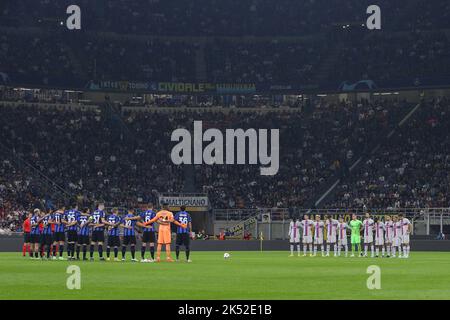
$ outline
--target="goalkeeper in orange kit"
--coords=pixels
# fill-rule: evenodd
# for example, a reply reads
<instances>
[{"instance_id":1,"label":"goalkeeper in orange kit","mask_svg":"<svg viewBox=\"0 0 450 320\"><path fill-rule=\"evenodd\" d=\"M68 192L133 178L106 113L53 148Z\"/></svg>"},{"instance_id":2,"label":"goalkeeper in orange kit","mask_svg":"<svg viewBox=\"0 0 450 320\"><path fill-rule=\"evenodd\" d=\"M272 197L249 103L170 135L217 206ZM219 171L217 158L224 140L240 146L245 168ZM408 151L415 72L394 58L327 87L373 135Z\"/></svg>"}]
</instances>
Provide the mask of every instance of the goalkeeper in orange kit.
<instances>
[{"instance_id":1,"label":"goalkeeper in orange kit","mask_svg":"<svg viewBox=\"0 0 450 320\"><path fill-rule=\"evenodd\" d=\"M164 202L162 211L157 212L155 217L142 225L149 225L156 222L159 224L157 250L156 262L159 262L161 253L162 245L165 245L166 249L166 256L167 254L166 260L170 262L175 261L171 257L171 251L170 247L171 243L171 222L178 226L183 228L187 228L187 224L182 224L175 220L174 219L173 213L168 210L168 204Z\"/></svg>"}]
</instances>

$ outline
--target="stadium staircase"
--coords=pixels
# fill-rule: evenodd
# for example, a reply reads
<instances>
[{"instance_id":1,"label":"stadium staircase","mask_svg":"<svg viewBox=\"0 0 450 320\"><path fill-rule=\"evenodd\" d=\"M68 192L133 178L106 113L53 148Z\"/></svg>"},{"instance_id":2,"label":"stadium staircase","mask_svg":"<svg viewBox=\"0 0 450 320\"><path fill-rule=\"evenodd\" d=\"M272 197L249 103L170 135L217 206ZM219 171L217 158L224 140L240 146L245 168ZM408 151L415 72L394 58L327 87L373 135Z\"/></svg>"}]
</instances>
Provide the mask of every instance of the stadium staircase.
<instances>
[{"instance_id":1,"label":"stadium staircase","mask_svg":"<svg viewBox=\"0 0 450 320\"><path fill-rule=\"evenodd\" d=\"M10 160L15 166L17 168L25 172L29 175L34 177L36 181L43 184L46 190L53 190L53 195L57 196L50 200L66 202L69 199L74 199L75 195L61 186L42 172L42 171L31 164L25 160L12 149L0 142L0 151L5 159ZM45 207L43 202L41 207Z\"/></svg>"},{"instance_id":2,"label":"stadium staircase","mask_svg":"<svg viewBox=\"0 0 450 320\"><path fill-rule=\"evenodd\" d=\"M79 60L77 56L74 51L65 44L61 43L59 45L60 50L64 50L64 51L68 56L71 61L71 65L72 67L73 73L77 78L82 79L87 79L88 77L87 73L86 73L85 69Z\"/></svg>"},{"instance_id":3,"label":"stadium staircase","mask_svg":"<svg viewBox=\"0 0 450 320\"><path fill-rule=\"evenodd\" d=\"M258 213L253 216L245 220L241 221L232 227L231 228L227 228L226 231L231 234L238 239L242 239L246 232L248 232L252 233L251 231L253 230L258 218L260 214ZM259 239L259 235L255 234L254 233L254 237L258 237ZM230 239L230 237L227 238Z\"/></svg>"},{"instance_id":4,"label":"stadium staircase","mask_svg":"<svg viewBox=\"0 0 450 320\"><path fill-rule=\"evenodd\" d=\"M108 100L103 104L102 112L107 122L111 129L112 134L117 135L113 138L127 141L131 144L136 143L137 137L135 133L129 129L122 116L120 108L115 104ZM183 193L197 193L198 191L196 187L195 180L195 171L193 165L184 165L183 168L183 174L184 182Z\"/></svg>"},{"instance_id":5,"label":"stadium staircase","mask_svg":"<svg viewBox=\"0 0 450 320\"><path fill-rule=\"evenodd\" d=\"M339 53L343 48L344 47L343 43L338 43L335 47L330 49L329 52L328 56L325 57L322 63L316 73L316 76L315 81L320 84L325 83L327 83L330 75L337 64L339 64Z\"/></svg>"},{"instance_id":6,"label":"stadium staircase","mask_svg":"<svg viewBox=\"0 0 450 320\"><path fill-rule=\"evenodd\" d=\"M389 143L392 136L396 133L397 129L407 123L420 108L423 103L419 103L411 108L411 109L395 127L385 136L377 140L380 142L370 148L371 151L367 155L361 154L358 156L356 156L356 160L351 166L342 168L341 172L336 175L332 176L327 182L322 189L322 195L314 202L307 203L307 207L312 208L320 208L335 195L335 191L337 186L342 183L346 181L355 172L357 172L357 169L365 165L368 159L373 155L384 145Z\"/></svg>"},{"instance_id":7,"label":"stadium staircase","mask_svg":"<svg viewBox=\"0 0 450 320\"><path fill-rule=\"evenodd\" d=\"M101 109L103 115L107 123L111 130L111 132L114 136L114 139L126 140L131 143L136 140L135 134L129 129L125 122L121 113L121 110L119 106L112 102L107 98L103 105Z\"/></svg>"}]
</instances>

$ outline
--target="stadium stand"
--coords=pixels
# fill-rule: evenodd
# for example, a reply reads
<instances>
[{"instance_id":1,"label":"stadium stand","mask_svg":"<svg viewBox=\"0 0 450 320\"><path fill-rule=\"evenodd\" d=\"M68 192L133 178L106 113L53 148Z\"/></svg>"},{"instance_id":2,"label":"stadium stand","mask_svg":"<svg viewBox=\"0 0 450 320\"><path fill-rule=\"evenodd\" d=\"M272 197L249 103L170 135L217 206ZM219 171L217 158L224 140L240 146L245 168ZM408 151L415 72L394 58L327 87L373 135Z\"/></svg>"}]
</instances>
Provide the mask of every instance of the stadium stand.
<instances>
[{"instance_id":1,"label":"stadium stand","mask_svg":"<svg viewBox=\"0 0 450 320\"><path fill-rule=\"evenodd\" d=\"M231 36L252 35L257 36L280 35L295 35L317 33L333 27L339 22L350 22L366 20L365 9L373 3L368 0L355 1L349 0L324 0L306 1L280 0L275 3L270 0L230 0L226 2L215 0L199 0L191 2L177 1L177 7L173 6L174 1L152 0L131 4L125 0L103 0L94 2L87 0L80 0L76 2L81 7L89 9L85 11L86 28L102 31L135 34L143 34L197 36ZM402 3L388 0L379 0L376 4L385 9L383 14L387 30L421 29L426 30L434 27L449 28L450 6L446 0L433 1L413 0ZM11 25L19 24L29 26L43 25L46 21L43 17L59 22L64 18L65 8L72 3L67 0L52 2L45 0L30 1L26 0L5 0L0 15L5 22Z\"/></svg>"},{"instance_id":2,"label":"stadium stand","mask_svg":"<svg viewBox=\"0 0 450 320\"><path fill-rule=\"evenodd\" d=\"M235 166L199 166L197 173L197 181L210 196L215 206L220 208L239 207L300 207L307 204L307 200L312 198L331 176L344 174L355 158L362 153L367 152L380 131L386 130L394 124L409 108L408 104L402 103L390 105L378 104L374 105L366 102L358 104L349 102L338 104L318 104L309 116L302 114L284 114L248 115L244 118L237 114L235 118L222 120L224 126L233 128L266 127L280 128L280 150L283 150L280 160L282 164L274 182L273 177L261 177L256 168Z\"/></svg>"},{"instance_id":3,"label":"stadium stand","mask_svg":"<svg viewBox=\"0 0 450 320\"><path fill-rule=\"evenodd\" d=\"M95 2L84 0L78 2L85 9L83 31L74 35L61 27L60 23L65 20L65 7L70 1L47 2L49 1L5 1L0 11L0 26L2 30L0 52L0 72L6 72L14 83L83 87L90 80L247 82L278 84L289 83L328 85L335 89L344 81L372 80L376 83L390 83L394 85L413 85L425 78L450 79L449 71L439 66L448 64L449 41L448 36L450 5L445 1L432 1L412 0L405 3L383 0L377 4L383 8L383 30L368 34L363 25L367 17L365 10L371 1L301 1L283 0L276 3L266 0L236 1L210 1L180 2L174 12L169 2L154 0L138 5L119 0Z\"/></svg>"},{"instance_id":4,"label":"stadium stand","mask_svg":"<svg viewBox=\"0 0 450 320\"><path fill-rule=\"evenodd\" d=\"M167 192L175 188L179 190L182 176L177 168L166 161L166 157L170 153L169 146L161 143L162 137L167 134L163 127L164 122L167 122L167 116L152 115L152 119L145 117L137 119L127 118L131 128L141 138L134 144L120 132L114 132L109 121L114 121L96 112L38 110L28 107L8 108L2 107L2 144L12 151L15 156L32 165L63 189L76 194L83 192L80 196L87 199L102 199L122 203L134 200L128 198L142 196L139 191L156 189ZM151 182L151 187L147 184Z\"/></svg>"},{"instance_id":5,"label":"stadium stand","mask_svg":"<svg viewBox=\"0 0 450 320\"><path fill-rule=\"evenodd\" d=\"M282 165L275 180L257 175L258 168L234 166L218 167L194 166L194 189L208 193L214 208L310 207L317 196L334 178L342 181L326 201L326 207L415 207L448 206L449 165L448 116L448 99L427 101L414 115L374 156L370 152L382 133L388 133L414 106L403 101L385 100L332 103L316 102L291 114L276 110L242 115L241 111L200 112L176 109L137 113L109 103L89 109L71 108L67 97L47 95L43 96L19 96L13 89L1 88L0 93L0 170L0 204L1 228L17 230L20 213L36 205L54 206L68 195L77 197L83 204L101 200L121 205L151 200L160 192L182 192L187 189L185 171L168 161L171 146L166 143L172 130L179 127L191 128L193 119L203 120L206 126L222 128L281 128ZM365 10L372 1L332 0L298 1L241 0L180 2L175 12L169 1L149 0L138 6L125 0L77 1L84 8L82 32L72 34L60 27L70 1L24 0L4 0L0 6L0 70L13 85L83 88L90 80L259 83L271 85L295 83L335 89L344 81L354 82L369 79L381 84L418 87L425 78L449 79L449 51L450 5L448 1L411 0L403 3L387 0L377 1L383 9L383 30L368 34L362 32ZM199 106L185 97L158 97L141 107L155 109L166 106ZM259 108L273 105L245 97L242 106ZM38 102L68 105L66 110L38 107ZM365 160L350 174L349 168L359 156ZM13 108L6 101L14 102Z\"/></svg>"},{"instance_id":6,"label":"stadium stand","mask_svg":"<svg viewBox=\"0 0 450 320\"><path fill-rule=\"evenodd\" d=\"M199 166L195 168L197 189L208 192L215 208L276 206L283 207L302 207L332 175L341 176L356 157L369 151L379 133L394 126L412 107L406 103L344 103L338 104L318 104L310 114L303 112L288 113L276 111L264 113L254 112L243 117L241 112L217 112L173 111L140 113L124 111L122 118L127 130L122 130L114 117L98 111L62 110L47 110L22 106L0 108L1 118L1 141L5 148L13 151L14 156L29 164L69 193L76 194L87 202L100 199L121 204L147 201L146 190L157 192L183 192L183 171L172 164L169 158L171 146L162 142L171 138L167 135L179 126L192 129L192 120L203 120L206 126L229 128L248 128L252 127L281 128L281 167L276 179L259 176L257 167L245 166ZM12 164L13 160L7 159L4 166ZM44 199L46 195L41 192L40 199ZM267 192L271 193L272 197L266 197Z\"/></svg>"},{"instance_id":7,"label":"stadium stand","mask_svg":"<svg viewBox=\"0 0 450 320\"><path fill-rule=\"evenodd\" d=\"M259 43L235 43L227 41L216 41L205 47L208 74L208 78L215 82L236 82L289 83L293 82L310 83L315 80L314 70L316 70L326 50L326 44L319 42L282 42L275 40L271 42Z\"/></svg>"},{"instance_id":8,"label":"stadium stand","mask_svg":"<svg viewBox=\"0 0 450 320\"><path fill-rule=\"evenodd\" d=\"M450 139L448 135L450 106L448 99L443 98L433 101L422 107L417 116L400 129L399 133L393 136L392 140L373 155L369 156L359 170L340 185L333 201L327 204L328 208L339 207L361 207L365 205L369 208L407 208L448 207L449 203L450 167Z\"/></svg>"}]
</instances>

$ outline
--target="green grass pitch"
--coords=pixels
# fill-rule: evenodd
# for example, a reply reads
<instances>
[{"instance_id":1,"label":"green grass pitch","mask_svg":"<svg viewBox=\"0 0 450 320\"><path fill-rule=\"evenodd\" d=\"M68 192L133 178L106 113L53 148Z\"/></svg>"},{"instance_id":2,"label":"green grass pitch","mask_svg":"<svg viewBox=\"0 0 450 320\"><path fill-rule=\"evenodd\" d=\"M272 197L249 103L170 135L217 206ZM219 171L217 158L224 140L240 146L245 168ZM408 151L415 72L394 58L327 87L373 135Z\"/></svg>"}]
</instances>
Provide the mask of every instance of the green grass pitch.
<instances>
[{"instance_id":1,"label":"green grass pitch","mask_svg":"<svg viewBox=\"0 0 450 320\"><path fill-rule=\"evenodd\" d=\"M450 299L450 254L443 252L412 252L409 259L309 257L288 257L288 252L232 252L230 259L224 261L223 252L192 252L192 264L183 262L166 263L99 262L37 261L22 257L20 253L0 253L0 299L196 299ZM68 276L66 269L72 263L81 267L81 290L67 290L66 283ZM368 278L367 269L371 264L381 267L381 290L368 290L366 283ZM184 251L180 254L184 259Z\"/></svg>"}]
</instances>

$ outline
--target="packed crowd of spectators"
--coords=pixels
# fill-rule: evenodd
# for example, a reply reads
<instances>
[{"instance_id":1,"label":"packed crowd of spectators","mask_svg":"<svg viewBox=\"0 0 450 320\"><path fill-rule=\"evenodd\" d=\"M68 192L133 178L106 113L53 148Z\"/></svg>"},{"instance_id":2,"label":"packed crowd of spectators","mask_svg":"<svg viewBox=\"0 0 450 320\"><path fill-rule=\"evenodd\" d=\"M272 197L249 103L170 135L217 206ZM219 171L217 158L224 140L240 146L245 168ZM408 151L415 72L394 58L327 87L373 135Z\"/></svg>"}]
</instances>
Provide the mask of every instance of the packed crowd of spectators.
<instances>
[{"instance_id":1,"label":"packed crowd of spectators","mask_svg":"<svg viewBox=\"0 0 450 320\"><path fill-rule=\"evenodd\" d=\"M234 36L251 35L258 36L281 35L299 35L315 33L332 28L337 23L365 23L367 18L366 8L374 3L369 0L312 0L306 1L284 0L230 0L226 1L214 0L203 0L187 1L173 0L169 1L161 0L133 1L123 0L79 0L75 3L82 9L84 28L99 31L139 34L205 36L213 35L224 36ZM415 29L446 28L450 27L450 6L446 0L427 1L421 0L397 1L379 0L375 3L381 8L384 26L387 30L396 29ZM47 19L56 23L66 20L66 8L74 2L67 0L54 1L43 0L4 0L0 12L1 20L10 25L18 25L34 26L45 23Z\"/></svg>"},{"instance_id":2,"label":"packed crowd of spectators","mask_svg":"<svg viewBox=\"0 0 450 320\"><path fill-rule=\"evenodd\" d=\"M67 39L43 33L17 34L7 33L0 35L0 72L7 74L12 83L44 85L67 85L83 87L91 80L172 82L252 83L270 85L332 85L336 87L343 81L373 80L376 84L397 87L418 85L422 79L449 79L450 75L444 66L449 64L450 41L444 32L414 32L397 34L384 33L369 35L354 41L340 43L338 39L333 41L317 38L310 40L228 40L218 38L204 43L193 41L183 41L166 38L159 39L88 35Z\"/></svg>"},{"instance_id":3,"label":"packed crowd of spectators","mask_svg":"<svg viewBox=\"0 0 450 320\"><path fill-rule=\"evenodd\" d=\"M18 35L0 33L0 71L8 75L10 79L18 83L30 83L42 85L53 84L58 83L62 85L70 83L76 78L74 71L73 60L71 60L67 47L63 44L63 40L56 37L51 38L47 36L41 35L24 34Z\"/></svg>"},{"instance_id":4,"label":"packed crowd of spectators","mask_svg":"<svg viewBox=\"0 0 450 320\"><path fill-rule=\"evenodd\" d=\"M267 83L300 83L304 84L313 82L315 77L314 71L317 71L320 62L324 57L327 51L325 43L321 41L297 42L287 42L274 40L270 42L262 42L247 43L239 42L235 43L227 41L216 41L208 45L205 50L206 54L206 62L209 79L214 82L232 82L244 83L248 82Z\"/></svg>"},{"instance_id":5,"label":"packed crowd of spectators","mask_svg":"<svg viewBox=\"0 0 450 320\"><path fill-rule=\"evenodd\" d=\"M435 78L441 75L449 75L447 71L442 70L442 67L450 63L450 57L448 53L450 50L450 42L446 34L439 32L433 32L419 33L418 32L399 35L381 34L376 34L364 38L360 41L353 41L349 43L340 50L338 56L338 62L333 68L331 78L352 80L371 79L384 83L401 79L410 78L410 87L414 84L415 79L428 78Z\"/></svg>"},{"instance_id":6,"label":"packed crowd of spectators","mask_svg":"<svg viewBox=\"0 0 450 320\"><path fill-rule=\"evenodd\" d=\"M363 28L367 18L366 8L372 1L334 0L312 0L308 1L272 0L221 1L211 0L183 1L127 1L123 0L97 1L79 0L79 4L83 11L83 27L80 33L64 32L60 25L66 18L65 10L71 1L25 0L5 1L0 10L0 29L13 23L15 30L0 33L0 72L9 76L10 81L20 84L83 86L90 80L114 80L193 82L212 82L320 85L338 85L344 81L372 80L379 84L402 79L401 86L410 86L422 78L433 77L450 78L447 69L442 67L450 63L447 53L450 49L448 37L442 30L450 27L450 4L444 0L433 1L413 0L402 3L397 1L381 0L376 4L382 8L382 30L375 32ZM53 22L60 28L60 32L47 28L43 22ZM360 31L353 33L341 28L350 25Z\"/></svg>"},{"instance_id":7,"label":"packed crowd of spectators","mask_svg":"<svg viewBox=\"0 0 450 320\"><path fill-rule=\"evenodd\" d=\"M342 103L338 105L318 103L312 113L274 111L263 113L254 112L243 115L238 109L224 113L211 111L207 112L180 111L162 112L124 112L121 117L98 111L62 110L45 110L27 106L11 107L3 106L0 110L1 143L15 159L5 158L8 164L13 166L16 159L35 168L59 188L77 196L87 202L100 199L121 205L151 200L160 192L182 192L184 187L184 176L182 167L173 165L170 159L170 152L173 145L169 138L173 130L180 127L192 129L193 120L202 120L206 127L222 128L280 128L280 169L276 178L259 176L259 166L212 166L200 165L195 168L197 189L210 193L213 206L219 208L269 206L302 206L331 175L338 173L352 162L355 156L365 152L375 138L371 133L385 129L410 108L407 104L392 105L374 104L362 101L360 104ZM26 177L32 181L19 180L26 185L33 184L33 176L24 171L25 165L11 177ZM41 194L42 201L49 194ZM271 197L263 196L270 191ZM3 152L4 157L9 153Z\"/></svg>"},{"instance_id":8,"label":"packed crowd of spectators","mask_svg":"<svg viewBox=\"0 0 450 320\"><path fill-rule=\"evenodd\" d=\"M81 64L81 68L86 75L91 76L91 79L108 80L161 81L171 81L175 82L194 81L195 77L195 58L196 46L187 42L183 42L167 40L147 40L115 39L108 38L86 37L78 47L72 46L77 55Z\"/></svg>"},{"instance_id":9,"label":"packed crowd of spectators","mask_svg":"<svg viewBox=\"0 0 450 320\"><path fill-rule=\"evenodd\" d=\"M441 208L448 207L450 202L450 139L448 132L450 125L450 101L446 99L439 99L421 107L413 118L402 127L398 131L376 154L369 156L357 171L339 185L334 200L327 204L328 207L361 207L365 205L368 208L423 208L432 207Z\"/></svg>"},{"instance_id":10,"label":"packed crowd of spectators","mask_svg":"<svg viewBox=\"0 0 450 320\"><path fill-rule=\"evenodd\" d=\"M256 207L302 207L312 200L335 174L343 179L330 206L445 206L448 202L448 119L448 100L433 102L428 109L423 109L384 146L353 174L348 175L348 169L359 155L366 156L382 134L389 131L412 107L406 103L368 102L317 103L311 112L284 113L278 112L243 114L239 111L198 113L187 111L109 114L105 111L46 110L22 106L13 108L0 105L0 146L4 149L0 157L0 228L15 229L18 215L38 203L58 202L65 191L87 203L101 199L119 205L152 200L161 192L182 192L185 188L184 171L170 162L170 133L177 127L192 128L192 120L203 120L207 126L218 128L280 128L280 169L276 178L260 176L258 166L194 166L195 185L199 191L207 192L215 208ZM170 82L261 83L270 85L338 83L347 80L371 79L378 83L389 83L398 79L410 79L406 85L419 85L422 78L450 77L448 70L450 46L447 33L438 31L450 28L450 2L417 0L403 1L379 0L377 4L382 8L382 30L368 32L363 25L367 18L366 9L373 1L335 0L254 0L138 1L120 0L76 1L82 10L82 32L65 31L66 8L73 1L25 0L3 0L0 6L0 84L8 78L12 83L55 86L83 86L91 80ZM167 96L153 100L152 105L191 105L190 99ZM68 97L54 94L43 97L20 97L20 101L68 102ZM17 100L17 92L1 91L0 100ZM248 106L260 106L258 99L241 103ZM207 100L204 104L210 106L215 103Z\"/></svg>"},{"instance_id":11,"label":"packed crowd of spectators","mask_svg":"<svg viewBox=\"0 0 450 320\"><path fill-rule=\"evenodd\" d=\"M123 112L121 117L98 111L37 109L29 106L0 107L0 138L2 149L0 163L0 202L3 214L2 223L16 228L17 219L24 212L37 204L54 205L71 195L87 205L99 200L122 206L156 200L158 193L185 191L185 167L172 165L170 153L175 143L170 141L171 132L177 128L193 129L193 120L203 120L204 130L211 127L223 130L230 128L280 129L280 167L276 176L260 176L259 165L194 165L194 174L196 191L208 193L213 208L303 207L308 205L338 176L342 181L328 207L365 207L372 208L405 207L438 207L448 205L449 167L449 141L447 137L449 104L448 100L439 100L421 108L413 118L373 156L370 152L413 107L405 102L342 102L337 104L318 102L310 112L258 111L243 114L239 109L225 111L181 111ZM350 174L348 169L361 155L366 161Z\"/></svg>"},{"instance_id":12,"label":"packed crowd of spectators","mask_svg":"<svg viewBox=\"0 0 450 320\"><path fill-rule=\"evenodd\" d=\"M195 46L184 42L175 42L168 40L136 40L85 36L81 38L59 38L58 36L39 33L15 34L7 33L0 35L0 71L8 75L8 78L16 83L43 85L66 85L82 87L90 80L173 81L173 82L194 81L195 75Z\"/></svg>"},{"instance_id":13,"label":"packed crowd of spectators","mask_svg":"<svg viewBox=\"0 0 450 320\"><path fill-rule=\"evenodd\" d=\"M34 204L35 186L31 177L28 177L15 167L14 163L5 156L0 160L0 235L12 231L16 231L20 229L24 212Z\"/></svg>"},{"instance_id":14,"label":"packed crowd of spectators","mask_svg":"<svg viewBox=\"0 0 450 320\"><path fill-rule=\"evenodd\" d=\"M168 158L170 145L165 142L170 139L170 131L164 127L168 116L155 113L150 116L128 116L125 120L136 138L131 140L126 131L122 131L114 118L110 118L99 112L89 111L85 112L74 111L39 110L28 107L20 107L14 108L0 107L1 144L11 151L14 157L35 168L62 189L88 203L97 200L112 201L118 205L154 200L154 195L158 192L182 191L183 177L181 169L172 165ZM25 172L20 172L21 176L33 179ZM29 183L21 179L21 183ZM46 195L41 194L41 199Z\"/></svg>"},{"instance_id":15,"label":"packed crowd of spectators","mask_svg":"<svg viewBox=\"0 0 450 320\"><path fill-rule=\"evenodd\" d=\"M197 166L196 175L197 184L207 191L215 208L293 207L303 207L317 196L318 192L332 175L342 175L356 160L358 156L369 151L379 137L378 133L386 131L398 122L401 116L406 114L411 106L405 103L371 103L364 101L358 103L344 102L337 104L318 103L312 113L278 113L272 112L260 114L255 112L251 114L232 113L225 115L199 113L196 118L207 120L212 127L239 128L278 128L280 132L280 168L276 176L260 176L259 166L238 165L222 166Z\"/></svg>"}]
</instances>

